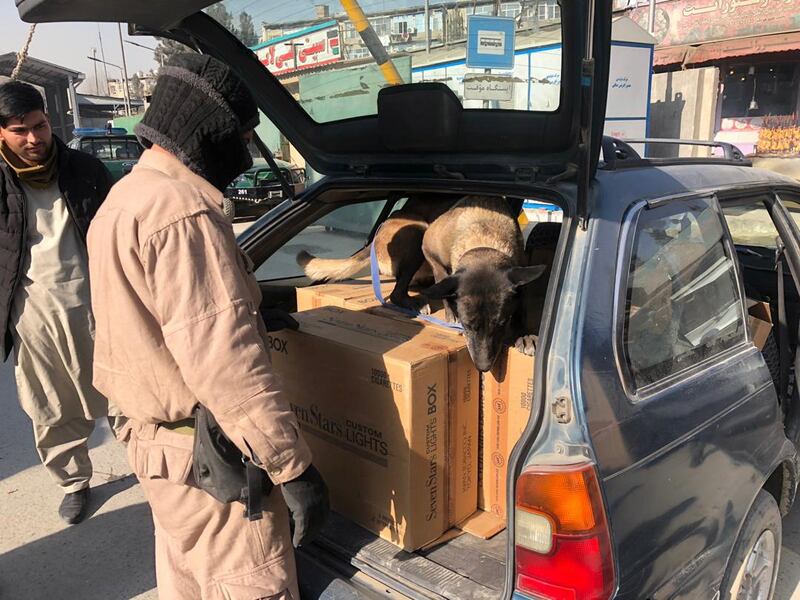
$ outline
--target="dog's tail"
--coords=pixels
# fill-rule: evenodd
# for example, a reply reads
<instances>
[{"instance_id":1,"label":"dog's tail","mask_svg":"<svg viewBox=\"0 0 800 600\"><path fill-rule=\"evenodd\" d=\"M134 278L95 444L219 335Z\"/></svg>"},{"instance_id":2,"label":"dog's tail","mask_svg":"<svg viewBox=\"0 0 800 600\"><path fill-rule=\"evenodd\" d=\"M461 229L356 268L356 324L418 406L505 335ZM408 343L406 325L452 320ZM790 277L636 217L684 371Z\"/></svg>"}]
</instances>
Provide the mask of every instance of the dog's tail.
<instances>
[{"instance_id":1,"label":"dog's tail","mask_svg":"<svg viewBox=\"0 0 800 600\"><path fill-rule=\"evenodd\" d=\"M341 259L325 259L316 257L305 251L301 251L296 258L297 263L302 266L307 277L314 281L326 280L331 281L339 281L350 278L368 267L370 263L370 247L367 246L349 258Z\"/></svg>"}]
</instances>

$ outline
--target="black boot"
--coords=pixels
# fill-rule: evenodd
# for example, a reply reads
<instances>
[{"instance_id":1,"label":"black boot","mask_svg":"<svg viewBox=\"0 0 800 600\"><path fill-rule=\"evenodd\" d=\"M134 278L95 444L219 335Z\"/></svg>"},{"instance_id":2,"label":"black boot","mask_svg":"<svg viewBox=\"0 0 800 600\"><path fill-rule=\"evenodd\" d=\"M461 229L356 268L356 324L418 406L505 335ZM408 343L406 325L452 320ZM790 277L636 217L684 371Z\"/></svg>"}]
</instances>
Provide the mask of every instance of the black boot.
<instances>
[{"instance_id":1,"label":"black boot","mask_svg":"<svg viewBox=\"0 0 800 600\"><path fill-rule=\"evenodd\" d=\"M59 508L59 514L61 518L69 524L76 524L82 521L86 515L90 496L90 490L88 487L73 493L67 493L64 498Z\"/></svg>"}]
</instances>

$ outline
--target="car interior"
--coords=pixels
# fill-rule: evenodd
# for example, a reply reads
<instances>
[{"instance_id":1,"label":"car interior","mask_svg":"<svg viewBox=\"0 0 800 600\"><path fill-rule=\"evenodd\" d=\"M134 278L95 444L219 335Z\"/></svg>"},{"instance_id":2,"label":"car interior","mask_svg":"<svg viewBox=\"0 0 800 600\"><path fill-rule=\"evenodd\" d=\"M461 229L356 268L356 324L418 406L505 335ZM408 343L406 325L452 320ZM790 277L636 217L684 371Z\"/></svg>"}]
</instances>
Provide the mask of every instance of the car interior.
<instances>
[{"instance_id":1,"label":"car interior","mask_svg":"<svg viewBox=\"0 0 800 600\"><path fill-rule=\"evenodd\" d=\"M361 528L342 516L334 515L323 536L307 552L316 553L319 548L348 562L354 557L368 565L379 565L383 570L396 573L407 584L416 584L449 597L476 598L498 598L503 590L506 574L507 536L505 531L485 540L465 532L432 547L408 553ZM368 244L381 222L405 204L408 194L402 190L372 191L353 193L336 193L331 197L341 202L335 204L320 202L316 211L306 217L307 224L293 238L284 241L266 260L256 261L255 273L263 292L262 309L277 308L291 312L297 310L297 289L317 284L305 277L294 258L302 249L327 258L342 258L350 256ZM537 334L545 308L545 297L562 225L560 221L534 221L525 223L522 227L528 264L546 264L548 268L544 275L525 290L525 333ZM523 213L523 198L506 197L514 214ZM540 211L538 219L560 219L562 212L558 210ZM459 196L442 193L442 202L451 202ZM464 586L460 594L453 595L452 585ZM369 274L367 269L357 283L364 285ZM359 203L346 203L354 197L358 197ZM453 573L462 576L454 580Z\"/></svg>"},{"instance_id":2,"label":"car interior","mask_svg":"<svg viewBox=\"0 0 800 600\"><path fill-rule=\"evenodd\" d=\"M773 328L762 351L783 407L785 427L789 438L795 440L798 429L796 409L798 392L796 381L798 330L800 323L800 298L789 256L784 250L782 237L769 212L774 199L765 195L724 202L722 206L724 215L734 243L747 299L751 301L763 302L769 305ZM800 217L800 206L790 200L784 200L784 204L795 221ZM781 382L781 353L785 353L784 382ZM785 311L785 329L781 325L781 310ZM782 344L780 337L785 330L786 335Z\"/></svg>"}]
</instances>

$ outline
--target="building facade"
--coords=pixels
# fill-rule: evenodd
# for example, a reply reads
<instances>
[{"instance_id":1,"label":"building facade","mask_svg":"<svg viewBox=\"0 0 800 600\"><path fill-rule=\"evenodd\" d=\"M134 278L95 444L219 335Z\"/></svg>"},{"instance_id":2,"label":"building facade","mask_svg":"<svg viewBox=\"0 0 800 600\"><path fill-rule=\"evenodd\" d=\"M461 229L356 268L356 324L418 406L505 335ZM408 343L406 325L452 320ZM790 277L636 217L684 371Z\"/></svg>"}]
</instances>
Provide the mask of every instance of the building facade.
<instances>
[{"instance_id":1,"label":"building facade","mask_svg":"<svg viewBox=\"0 0 800 600\"><path fill-rule=\"evenodd\" d=\"M655 53L655 70L673 81L672 96L663 100L696 105L700 89L705 96L701 103L712 102L714 111L712 135L717 139L734 143L748 154L778 153L800 154L800 149L790 144L783 147L773 145L767 141L768 135L761 130L797 128L800 109L800 0L664 0L657 3L654 35L659 43ZM649 27L649 9L646 2L623 1L616 6L645 28ZM679 78L703 81L685 73L710 69L716 75L714 84L697 87L696 83L681 91L681 97L674 96L680 91L674 84Z\"/></svg>"},{"instance_id":2,"label":"building facade","mask_svg":"<svg viewBox=\"0 0 800 600\"><path fill-rule=\"evenodd\" d=\"M128 78L128 86L132 98L143 99L152 95L155 85L157 77L157 73L152 71L148 72L139 72ZM108 79L108 95L117 98L123 98L125 94L124 87L122 79Z\"/></svg>"}]
</instances>

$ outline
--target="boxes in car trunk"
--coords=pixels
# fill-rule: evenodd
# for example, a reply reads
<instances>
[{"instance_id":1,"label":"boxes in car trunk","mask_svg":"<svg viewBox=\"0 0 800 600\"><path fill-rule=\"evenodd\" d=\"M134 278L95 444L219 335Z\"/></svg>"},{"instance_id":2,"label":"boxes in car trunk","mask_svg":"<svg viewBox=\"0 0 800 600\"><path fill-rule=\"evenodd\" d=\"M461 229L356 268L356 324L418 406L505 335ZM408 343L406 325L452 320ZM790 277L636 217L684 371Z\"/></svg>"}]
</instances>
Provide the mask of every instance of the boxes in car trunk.
<instances>
[{"instance_id":1,"label":"boxes in car trunk","mask_svg":"<svg viewBox=\"0 0 800 600\"><path fill-rule=\"evenodd\" d=\"M313 455L330 488L333 509L406 550L414 550L436 540L446 529L475 511L477 501L478 413L479 379L461 338L448 332L335 307L326 307L296 314L301 329L272 333L272 360Z\"/></svg>"},{"instance_id":2,"label":"boxes in car trunk","mask_svg":"<svg viewBox=\"0 0 800 600\"><path fill-rule=\"evenodd\" d=\"M484 419L484 432L482 450L482 484L479 496L479 507L505 520L507 515L507 478L508 458L528 423L533 394L534 357L525 355L511 347L498 361L493 370L483 376L482 402Z\"/></svg>"},{"instance_id":3,"label":"boxes in car trunk","mask_svg":"<svg viewBox=\"0 0 800 600\"><path fill-rule=\"evenodd\" d=\"M463 530L487 539L506 527L507 511L507 495L506 491L508 458L527 425L531 407L534 365L534 357L525 355L512 348L501 357L493 370L480 378L481 390L480 441L478 471L478 502L479 512L458 523ZM389 307L382 307L375 297L369 279L364 278L346 282L319 285L297 289L298 311L323 306L337 306L363 311L400 322L424 325L430 329L439 331L463 342L463 338L444 328L414 319ZM382 282L383 295L387 298L395 282ZM466 361L472 361L466 353Z\"/></svg>"},{"instance_id":4,"label":"boxes in car trunk","mask_svg":"<svg viewBox=\"0 0 800 600\"><path fill-rule=\"evenodd\" d=\"M480 484L478 501L479 511L469 519L459 525L462 530L482 538L490 538L505 528L507 523L507 497L508 465L510 454L526 428L530 416L533 394L533 378L535 358L521 353L511 347L499 359L492 371L482 375L481 410L481 443Z\"/></svg>"}]
</instances>

